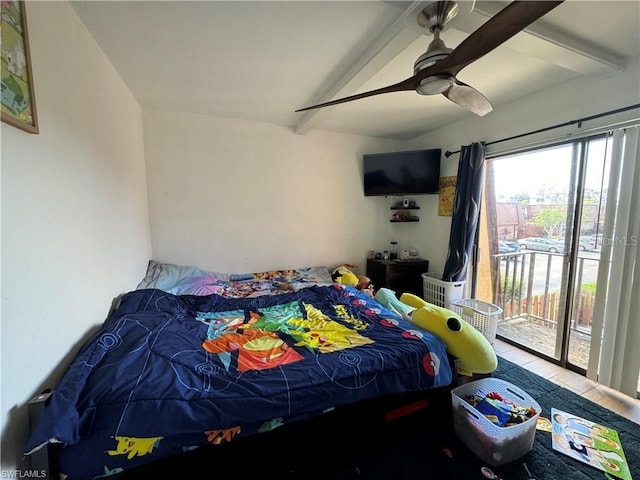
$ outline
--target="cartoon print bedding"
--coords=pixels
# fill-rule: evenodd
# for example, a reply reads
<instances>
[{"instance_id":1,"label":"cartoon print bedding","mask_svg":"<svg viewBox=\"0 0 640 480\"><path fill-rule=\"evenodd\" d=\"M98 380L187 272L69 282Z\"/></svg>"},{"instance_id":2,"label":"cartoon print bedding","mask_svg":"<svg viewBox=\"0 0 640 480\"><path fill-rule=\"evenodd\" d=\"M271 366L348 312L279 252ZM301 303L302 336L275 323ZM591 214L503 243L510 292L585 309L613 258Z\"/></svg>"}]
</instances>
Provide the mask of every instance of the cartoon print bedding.
<instances>
[{"instance_id":1,"label":"cartoon print bedding","mask_svg":"<svg viewBox=\"0 0 640 480\"><path fill-rule=\"evenodd\" d=\"M280 270L246 273L231 273L203 270L197 267L171 264L150 260L146 274L136 289L158 289L178 295L203 295L216 294L228 297L254 297L264 295L276 295L294 292L304 288L316 285L329 285L334 283L330 272L326 266L317 266Z\"/></svg>"},{"instance_id":2,"label":"cartoon print bedding","mask_svg":"<svg viewBox=\"0 0 640 480\"><path fill-rule=\"evenodd\" d=\"M59 458L59 470L68 480L89 479L115 473L204 445L227 442L319 414L338 406L386 394L450 385L453 378L443 342L425 331L416 331L412 325L354 288L337 285L308 287L292 293L244 298L228 298L217 295L174 295L158 289L140 289L124 295L117 310L106 320L101 329L84 345L53 392L50 401L25 447L31 453L50 441L63 443Z\"/></svg>"}]
</instances>

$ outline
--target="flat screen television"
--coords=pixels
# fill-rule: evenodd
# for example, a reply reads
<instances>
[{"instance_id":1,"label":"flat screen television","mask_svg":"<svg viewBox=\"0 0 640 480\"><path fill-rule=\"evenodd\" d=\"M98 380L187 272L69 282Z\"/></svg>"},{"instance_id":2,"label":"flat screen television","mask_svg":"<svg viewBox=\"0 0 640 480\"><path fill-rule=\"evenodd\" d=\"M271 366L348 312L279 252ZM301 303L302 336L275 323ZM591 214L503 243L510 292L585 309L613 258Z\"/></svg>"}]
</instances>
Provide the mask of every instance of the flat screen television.
<instances>
[{"instance_id":1,"label":"flat screen television","mask_svg":"<svg viewBox=\"0 0 640 480\"><path fill-rule=\"evenodd\" d=\"M364 196L370 196L388 195L433 194L438 193L439 188L441 149L404 151L363 155Z\"/></svg>"}]
</instances>

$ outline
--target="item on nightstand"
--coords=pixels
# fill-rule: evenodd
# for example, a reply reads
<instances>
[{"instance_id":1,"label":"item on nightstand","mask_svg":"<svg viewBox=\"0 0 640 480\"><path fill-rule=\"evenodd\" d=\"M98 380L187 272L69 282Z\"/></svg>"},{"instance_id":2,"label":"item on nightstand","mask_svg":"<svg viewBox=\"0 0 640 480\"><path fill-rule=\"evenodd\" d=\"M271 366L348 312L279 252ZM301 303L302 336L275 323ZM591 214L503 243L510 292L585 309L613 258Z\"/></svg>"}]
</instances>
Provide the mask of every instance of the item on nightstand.
<instances>
[{"instance_id":1,"label":"item on nightstand","mask_svg":"<svg viewBox=\"0 0 640 480\"><path fill-rule=\"evenodd\" d=\"M478 330L453 311L427 302L419 297L409 293L403 293L400 297L400 301L416 309L411 314L411 322L415 325L428 331L441 338L447 346L447 351L458 359L458 373L471 377L474 373L483 374L492 373L497 367L497 356L488 339Z\"/></svg>"},{"instance_id":2,"label":"item on nightstand","mask_svg":"<svg viewBox=\"0 0 640 480\"><path fill-rule=\"evenodd\" d=\"M405 260L411 257L410 256L409 250L405 249L403 249L400 255L400 259Z\"/></svg>"},{"instance_id":3,"label":"item on nightstand","mask_svg":"<svg viewBox=\"0 0 640 480\"><path fill-rule=\"evenodd\" d=\"M397 246L397 242L393 241L392 241L390 243L390 260L396 260L398 257Z\"/></svg>"}]
</instances>

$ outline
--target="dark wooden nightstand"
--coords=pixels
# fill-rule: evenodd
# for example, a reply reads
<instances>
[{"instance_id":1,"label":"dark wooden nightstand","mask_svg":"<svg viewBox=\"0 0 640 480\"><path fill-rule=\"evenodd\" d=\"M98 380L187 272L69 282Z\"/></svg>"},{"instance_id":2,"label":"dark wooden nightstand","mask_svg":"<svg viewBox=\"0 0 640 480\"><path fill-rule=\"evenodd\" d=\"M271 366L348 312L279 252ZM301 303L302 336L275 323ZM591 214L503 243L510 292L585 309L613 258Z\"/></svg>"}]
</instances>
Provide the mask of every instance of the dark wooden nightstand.
<instances>
[{"instance_id":1,"label":"dark wooden nightstand","mask_svg":"<svg viewBox=\"0 0 640 480\"><path fill-rule=\"evenodd\" d=\"M371 279L375 289L383 287L388 288L394 291L398 294L405 293L412 293L422 298L423 296L423 284L422 273L428 272L428 260L418 259L404 261L400 260L385 260L367 259L366 275Z\"/></svg>"}]
</instances>

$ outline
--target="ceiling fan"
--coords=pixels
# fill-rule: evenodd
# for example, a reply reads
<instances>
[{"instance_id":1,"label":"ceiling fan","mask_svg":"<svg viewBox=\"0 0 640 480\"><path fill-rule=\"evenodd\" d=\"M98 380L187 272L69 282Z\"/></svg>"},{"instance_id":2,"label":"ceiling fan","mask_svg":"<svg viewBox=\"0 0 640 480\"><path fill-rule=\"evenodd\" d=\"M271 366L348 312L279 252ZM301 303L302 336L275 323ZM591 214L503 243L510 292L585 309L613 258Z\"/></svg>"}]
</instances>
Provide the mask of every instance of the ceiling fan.
<instances>
[{"instance_id":1,"label":"ceiling fan","mask_svg":"<svg viewBox=\"0 0 640 480\"><path fill-rule=\"evenodd\" d=\"M457 4L453 1L437 1L426 6L418 15L419 25L430 30L434 37L427 49L415 62L413 76L393 85L296 110L300 112L311 110L387 93L413 90L422 95L441 94L453 102L475 114L483 116L492 110L490 103L482 94L472 87L458 80L456 76L463 68L476 61L494 49L563 2L564 1L514 1L473 32L455 49L448 48L440 38L440 33L457 14Z\"/></svg>"}]
</instances>

